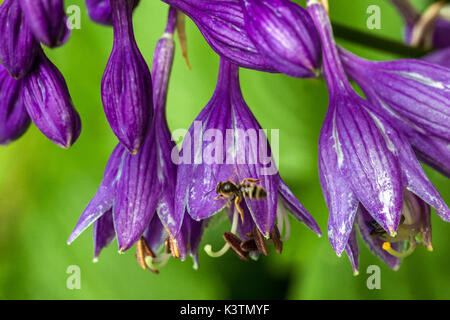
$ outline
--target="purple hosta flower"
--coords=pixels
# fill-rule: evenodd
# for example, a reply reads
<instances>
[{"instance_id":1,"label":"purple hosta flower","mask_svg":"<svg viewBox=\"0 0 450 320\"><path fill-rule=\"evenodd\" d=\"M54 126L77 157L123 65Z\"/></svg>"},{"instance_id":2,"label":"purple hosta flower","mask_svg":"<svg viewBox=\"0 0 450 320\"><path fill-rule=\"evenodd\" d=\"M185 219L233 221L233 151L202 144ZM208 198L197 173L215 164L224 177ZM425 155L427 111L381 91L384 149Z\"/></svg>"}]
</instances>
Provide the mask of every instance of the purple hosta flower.
<instances>
[{"instance_id":1,"label":"purple hosta flower","mask_svg":"<svg viewBox=\"0 0 450 320\"><path fill-rule=\"evenodd\" d=\"M419 60L404 60L377 62L362 59L342 49L340 51L345 70L358 84L362 89L367 98L371 102L369 106L372 111L387 119L407 136L411 144L418 153L419 158L437 169L445 175L450 176L450 73L448 69L434 64Z\"/></svg>"},{"instance_id":2,"label":"purple hosta flower","mask_svg":"<svg viewBox=\"0 0 450 320\"><path fill-rule=\"evenodd\" d=\"M21 80L17 80L11 77L3 65L0 65L0 144L5 145L17 139L25 133L29 126L30 120L21 98Z\"/></svg>"},{"instance_id":3,"label":"purple hosta flower","mask_svg":"<svg viewBox=\"0 0 450 320\"><path fill-rule=\"evenodd\" d=\"M111 9L110 0L87 0L85 1L89 17L95 22L105 25L113 25L112 18L112 13ZM135 4L135 8L139 4L140 0L134 0Z\"/></svg>"},{"instance_id":4,"label":"purple hosta flower","mask_svg":"<svg viewBox=\"0 0 450 320\"><path fill-rule=\"evenodd\" d=\"M307 11L297 4L287 0L241 0L244 13L246 30L250 39L253 41L258 51L270 65L274 66L280 72L296 77L316 77L317 73L320 68L320 44L312 21Z\"/></svg>"},{"instance_id":5,"label":"purple hosta flower","mask_svg":"<svg viewBox=\"0 0 450 320\"><path fill-rule=\"evenodd\" d=\"M184 139L179 157L175 159L179 163L175 196L175 208L176 216L184 215L186 209L193 219L198 221L209 218L226 207L231 211L232 228L230 232L223 234L227 244L220 252L213 252L210 246L204 247L211 256L221 256L230 246L241 258L246 259L250 251L266 253L265 239L271 238L275 243L280 244L279 228L287 222L286 209L290 210L297 219L303 222L316 233L321 234L317 224L295 197L278 174L268 143L267 138L242 97L238 76L238 67L221 58L218 82L213 97L197 117ZM239 249L248 240L254 240L246 249ZM275 226L277 215L280 223Z\"/></svg>"},{"instance_id":6,"label":"purple hosta flower","mask_svg":"<svg viewBox=\"0 0 450 320\"><path fill-rule=\"evenodd\" d=\"M197 266L197 250L203 230L203 222L194 221L187 215L178 218L173 215L173 203L176 168L169 157L173 146L165 115L165 110L168 82L173 60L173 34L176 21L176 11L171 8L167 27L163 37L159 40L155 52L153 68L154 86L155 125L150 127L151 129L137 155L130 155L120 143L111 156L106 168L103 180L95 196L86 208L68 242L71 243L81 232L94 223L95 260L101 250L117 237L120 252L127 250L136 242L137 258L141 267L155 272L165 264L170 256L184 260L187 254L191 254Z\"/></svg>"},{"instance_id":7,"label":"purple hosta flower","mask_svg":"<svg viewBox=\"0 0 450 320\"><path fill-rule=\"evenodd\" d=\"M64 0L14 0L19 2L25 17L36 39L43 44L49 47L55 47L64 43L68 36L69 31L66 25L66 17L64 9Z\"/></svg>"},{"instance_id":8,"label":"purple hosta flower","mask_svg":"<svg viewBox=\"0 0 450 320\"><path fill-rule=\"evenodd\" d=\"M132 17L133 2L126 0L111 0L114 32L114 44L102 81L102 100L106 116L114 133L131 154L136 154L144 140L150 126L153 112L152 99L152 84L150 71L138 48L133 34Z\"/></svg>"},{"instance_id":9,"label":"purple hosta flower","mask_svg":"<svg viewBox=\"0 0 450 320\"><path fill-rule=\"evenodd\" d=\"M177 21L177 11L172 6L169 11L168 22L163 35L159 40L155 49L152 70L152 79L154 83L153 93L155 120L154 124L156 133L157 145L158 178L164 191L159 201L157 213L170 233L174 235L178 233L183 219L183 215L176 215L174 208L174 196L175 192L177 167L172 160L172 151L176 146L173 140L167 123L166 114L166 105L169 80L173 64L175 43L173 37Z\"/></svg>"},{"instance_id":10,"label":"purple hosta flower","mask_svg":"<svg viewBox=\"0 0 450 320\"><path fill-rule=\"evenodd\" d=\"M120 143L114 150L106 167L102 182L96 194L84 211L78 223L68 241L70 243L83 231L93 223L97 221L101 224L111 219L106 216L111 213L120 253L128 250L143 235L154 215L161 192L161 187L157 178L155 139L153 129L147 137L140 151L135 156L128 153ZM109 243L105 239L112 238L104 236L99 243Z\"/></svg>"},{"instance_id":11,"label":"purple hosta flower","mask_svg":"<svg viewBox=\"0 0 450 320\"><path fill-rule=\"evenodd\" d=\"M274 66L268 64L260 54L248 36L245 30L244 19L244 14L239 0L161 0L175 7L191 18L196 24L210 46L216 52L222 57L241 67L263 71L276 72Z\"/></svg>"},{"instance_id":12,"label":"purple hosta flower","mask_svg":"<svg viewBox=\"0 0 450 320\"><path fill-rule=\"evenodd\" d=\"M322 41L325 78L328 84L330 104L319 140L319 166L320 178L325 197L330 213L328 228L329 239L334 249L339 256L345 249L349 256L356 274L358 270L358 252L354 229L355 222L374 253L381 257L391 267L398 266L390 260L408 255L419 242L418 235L422 236L421 243L431 249L430 227L428 214L430 205L435 208L439 216L446 221L450 221L450 211L421 168L405 136L383 118L371 111L373 107L353 90L345 74L333 37L330 22L324 7L317 1L308 0L308 9L314 21ZM410 247L406 248L405 241Z\"/></svg>"},{"instance_id":13,"label":"purple hosta flower","mask_svg":"<svg viewBox=\"0 0 450 320\"><path fill-rule=\"evenodd\" d=\"M67 86L63 76L54 64L47 58L42 50L40 50L36 59L35 65L32 71L23 78L22 87L22 99L29 115L33 122L44 135L58 145L64 148L70 147L78 138L81 130L81 121L77 112L74 108L72 102Z\"/></svg>"},{"instance_id":14,"label":"purple hosta flower","mask_svg":"<svg viewBox=\"0 0 450 320\"><path fill-rule=\"evenodd\" d=\"M35 40L28 23L24 18L22 11L17 0L5 0L0 7L0 59L3 65L13 77L20 78L30 71L34 62L38 46L38 44Z\"/></svg>"}]
</instances>

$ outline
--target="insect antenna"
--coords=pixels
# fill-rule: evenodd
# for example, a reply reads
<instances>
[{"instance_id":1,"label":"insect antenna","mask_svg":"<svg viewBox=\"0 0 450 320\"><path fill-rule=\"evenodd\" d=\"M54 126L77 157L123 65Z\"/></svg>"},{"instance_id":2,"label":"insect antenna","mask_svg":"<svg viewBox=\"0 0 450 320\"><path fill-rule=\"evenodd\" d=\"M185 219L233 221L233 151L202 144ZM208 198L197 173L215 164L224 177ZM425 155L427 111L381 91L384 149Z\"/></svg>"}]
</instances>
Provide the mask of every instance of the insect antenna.
<instances>
[{"instance_id":1,"label":"insect antenna","mask_svg":"<svg viewBox=\"0 0 450 320\"><path fill-rule=\"evenodd\" d=\"M211 192L215 191L215 186L214 188L205 194L204 194L202 198L204 198L208 196ZM214 184L217 185L217 181L216 178L215 173L213 170Z\"/></svg>"}]
</instances>

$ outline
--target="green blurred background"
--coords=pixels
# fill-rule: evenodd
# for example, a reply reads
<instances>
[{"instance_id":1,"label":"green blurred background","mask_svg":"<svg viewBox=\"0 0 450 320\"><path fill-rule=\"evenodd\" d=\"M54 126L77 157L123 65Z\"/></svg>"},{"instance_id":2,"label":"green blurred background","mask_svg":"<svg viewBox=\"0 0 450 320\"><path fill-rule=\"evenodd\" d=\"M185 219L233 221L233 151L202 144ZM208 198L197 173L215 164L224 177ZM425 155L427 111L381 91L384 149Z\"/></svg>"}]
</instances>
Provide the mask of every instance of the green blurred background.
<instances>
[{"instance_id":1,"label":"green blurred background","mask_svg":"<svg viewBox=\"0 0 450 320\"><path fill-rule=\"evenodd\" d=\"M304 80L244 70L240 73L245 98L263 127L280 129L280 149L279 166L281 174L304 205L317 220L325 235L320 239L301 224L291 219L292 235L281 256L274 252L256 262L243 263L230 252L218 259L209 258L201 249L199 271L193 270L191 259L184 263L173 259L157 276L138 268L133 250L119 256L116 242L102 252L98 263L92 263L92 228L84 233L69 247L66 241L85 206L94 194L100 182L106 162L117 141L109 129L101 106L100 85L102 76L112 45L112 29L94 24L88 19L83 0L66 0L66 6L74 4L82 8L81 30L74 30L70 40L64 47L46 51L66 78L74 103L82 118L83 126L81 137L71 149L64 150L52 144L34 126L18 141L0 150L0 299L227 299L231 298L318 299L450 299L450 226L433 214L432 220L435 252L429 253L422 247L404 261L399 271L390 270L371 254L361 240L360 276L354 277L347 257L337 258L326 237L327 211L319 184L317 168L317 140L327 106L327 90L323 80ZM217 75L218 57L208 46L193 23L187 20L188 45L192 71L187 70L179 49L176 56L168 100L168 115L171 128L187 128L212 95ZM355 29L401 42L403 23L386 0L330 0L330 11L333 20ZM158 0L143 0L134 15L135 32L138 45L150 66L154 47L165 26L167 6ZM202 245L211 242L215 248L222 245L221 234L229 228L229 223L222 219L223 223L216 223L206 232ZM342 45L365 57L377 59L399 58L387 53L340 41ZM382 30L366 29L367 7L373 4L381 6ZM368 265L381 265L381 290L369 290L366 286ZM81 290L66 289L67 269L71 264L81 267ZM427 174L441 192L446 201L450 202L449 181L426 167ZM418 1L422 8L428 1Z\"/></svg>"}]
</instances>

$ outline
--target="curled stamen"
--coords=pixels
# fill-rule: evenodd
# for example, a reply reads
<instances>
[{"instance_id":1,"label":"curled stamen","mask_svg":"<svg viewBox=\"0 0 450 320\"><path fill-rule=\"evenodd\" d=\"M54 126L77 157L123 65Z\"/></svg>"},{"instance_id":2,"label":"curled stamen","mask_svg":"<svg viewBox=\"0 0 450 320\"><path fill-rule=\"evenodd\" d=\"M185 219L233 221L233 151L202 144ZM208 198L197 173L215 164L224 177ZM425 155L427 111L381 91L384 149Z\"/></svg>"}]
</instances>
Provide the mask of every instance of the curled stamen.
<instances>
[{"instance_id":1,"label":"curled stamen","mask_svg":"<svg viewBox=\"0 0 450 320\"><path fill-rule=\"evenodd\" d=\"M399 252L393 249L390 242L384 242L382 246L383 250L387 251L390 254L396 257L400 258L404 258L412 254L414 251L417 245L415 241L414 240L410 240L409 242L410 246L409 246L408 250L407 250L403 252Z\"/></svg>"},{"instance_id":2,"label":"curled stamen","mask_svg":"<svg viewBox=\"0 0 450 320\"><path fill-rule=\"evenodd\" d=\"M155 257L153 257L149 256L145 257L145 262L150 271L154 272L155 274L159 273L159 269L160 269L166 265L172 255L170 254L163 253Z\"/></svg>"},{"instance_id":3,"label":"curled stamen","mask_svg":"<svg viewBox=\"0 0 450 320\"><path fill-rule=\"evenodd\" d=\"M212 246L209 244L205 245L204 249L207 254L211 257L217 258L223 255L229 250L230 246L227 242L219 251L215 252L212 250ZM235 234L237 230L238 220L238 213L235 209L233 216L231 231L232 234Z\"/></svg>"}]
</instances>

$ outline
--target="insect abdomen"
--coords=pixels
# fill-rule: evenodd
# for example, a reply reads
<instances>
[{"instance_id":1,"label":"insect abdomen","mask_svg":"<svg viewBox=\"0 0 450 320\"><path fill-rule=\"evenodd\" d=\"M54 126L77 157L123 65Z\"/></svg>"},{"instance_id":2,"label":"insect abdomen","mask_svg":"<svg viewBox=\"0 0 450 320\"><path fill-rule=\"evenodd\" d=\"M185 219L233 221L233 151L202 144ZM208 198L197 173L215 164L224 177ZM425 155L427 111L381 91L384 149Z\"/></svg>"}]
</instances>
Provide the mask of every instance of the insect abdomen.
<instances>
[{"instance_id":1,"label":"insect abdomen","mask_svg":"<svg viewBox=\"0 0 450 320\"><path fill-rule=\"evenodd\" d=\"M261 199L266 197L267 195L265 189L255 184L243 184L241 188L243 196L250 199Z\"/></svg>"}]
</instances>

